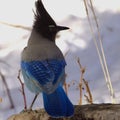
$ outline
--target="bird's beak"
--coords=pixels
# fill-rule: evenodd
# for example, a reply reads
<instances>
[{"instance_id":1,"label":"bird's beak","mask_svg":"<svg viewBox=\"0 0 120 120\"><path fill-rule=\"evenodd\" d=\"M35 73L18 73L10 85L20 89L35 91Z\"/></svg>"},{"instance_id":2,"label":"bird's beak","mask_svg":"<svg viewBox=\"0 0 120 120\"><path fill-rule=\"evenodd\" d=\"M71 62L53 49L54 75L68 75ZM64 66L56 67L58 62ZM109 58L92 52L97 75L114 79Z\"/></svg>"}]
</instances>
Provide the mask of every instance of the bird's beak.
<instances>
[{"instance_id":1,"label":"bird's beak","mask_svg":"<svg viewBox=\"0 0 120 120\"><path fill-rule=\"evenodd\" d=\"M70 29L70 28L63 26L57 26L57 31L66 30Z\"/></svg>"}]
</instances>

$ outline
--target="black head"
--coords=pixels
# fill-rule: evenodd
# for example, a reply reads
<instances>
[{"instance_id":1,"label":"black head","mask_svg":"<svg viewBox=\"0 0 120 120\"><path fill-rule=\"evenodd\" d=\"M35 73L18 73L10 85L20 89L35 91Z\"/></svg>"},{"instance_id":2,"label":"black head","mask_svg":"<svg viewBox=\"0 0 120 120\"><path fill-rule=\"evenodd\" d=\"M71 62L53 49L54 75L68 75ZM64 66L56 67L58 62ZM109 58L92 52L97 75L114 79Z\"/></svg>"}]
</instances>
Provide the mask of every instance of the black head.
<instances>
[{"instance_id":1,"label":"black head","mask_svg":"<svg viewBox=\"0 0 120 120\"><path fill-rule=\"evenodd\" d=\"M35 20L33 27L36 31L44 37L45 37L53 41L55 41L55 39L56 33L62 30L70 29L67 27L61 26L57 26L55 22L48 13L45 9L43 5L41 0L39 0L35 3L36 7Z\"/></svg>"}]
</instances>

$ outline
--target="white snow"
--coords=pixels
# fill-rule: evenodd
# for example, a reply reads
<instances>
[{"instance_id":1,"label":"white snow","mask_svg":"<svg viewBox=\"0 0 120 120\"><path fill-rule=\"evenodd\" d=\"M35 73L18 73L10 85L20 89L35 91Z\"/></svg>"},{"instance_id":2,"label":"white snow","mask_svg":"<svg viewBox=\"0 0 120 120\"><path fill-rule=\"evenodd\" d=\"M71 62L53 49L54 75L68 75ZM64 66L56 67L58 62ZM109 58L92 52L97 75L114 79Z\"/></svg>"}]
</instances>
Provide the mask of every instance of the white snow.
<instances>
[{"instance_id":1,"label":"white snow","mask_svg":"<svg viewBox=\"0 0 120 120\"><path fill-rule=\"evenodd\" d=\"M93 103L111 103L110 93L109 93L100 64L94 43L92 37L86 15L84 7L83 1L77 0L76 1L72 0L66 0L66 4L64 0L58 1L54 0L48 1L50 0L45 0L44 3L48 11L58 24L63 25L70 27L70 30L59 33L56 42L59 47L66 56L65 56L67 63L66 71L67 77L67 83L71 85L68 90L68 95L71 100L74 104L78 104L79 100L79 90L78 86L80 78L80 70L77 62L77 58L79 57L82 65L87 68L84 77L88 82L93 98ZM10 108L10 102L6 92L6 89L4 85L2 80L0 78L0 98L2 98L2 102L0 104L0 120L5 120L13 114L18 113L23 110L24 106L23 97L19 89L21 88L20 84L17 78L18 72L20 68L20 54L22 50L26 45L31 31L22 30L24 29L15 28L1 24L0 25L0 70L4 75L10 91L15 108L13 109ZM111 78L112 83L114 90L117 103L120 103L120 53L119 55L120 47L120 8L119 6L120 2L117 0L112 1L108 0L105 1L101 0L96 0L92 2L94 3L96 14L99 22L100 30L106 57L107 62ZM0 5L0 21L8 22L8 23L21 25L28 26L32 26L33 17L32 8L34 9L34 1L32 0L21 1L17 0L9 1L3 0ZM34 96L25 86L25 90L27 99L27 104L29 107ZM43 107L42 95L39 96L33 108ZM83 96L83 104L87 103ZM95 35L98 35L95 27ZM94 21L93 17L90 18ZM74 80L74 84L72 84Z\"/></svg>"}]
</instances>

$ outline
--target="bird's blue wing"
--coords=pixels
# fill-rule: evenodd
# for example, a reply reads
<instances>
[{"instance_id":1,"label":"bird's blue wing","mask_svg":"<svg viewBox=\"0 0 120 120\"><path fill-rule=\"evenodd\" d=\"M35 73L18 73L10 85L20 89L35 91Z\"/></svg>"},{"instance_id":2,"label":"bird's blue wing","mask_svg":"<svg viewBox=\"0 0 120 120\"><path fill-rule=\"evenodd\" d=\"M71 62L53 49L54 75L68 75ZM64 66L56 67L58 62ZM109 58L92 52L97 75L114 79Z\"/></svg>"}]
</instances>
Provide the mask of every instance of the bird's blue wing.
<instances>
[{"instance_id":1,"label":"bird's blue wing","mask_svg":"<svg viewBox=\"0 0 120 120\"><path fill-rule=\"evenodd\" d=\"M54 75L52 71L48 68L47 63L44 62L46 61L38 61L24 62L22 60L21 67L22 65L22 69L24 69L28 75L32 77L36 80L42 85L43 85L50 81L54 79Z\"/></svg>"},{"instance_id":2,"label":"bird's blue wing","mask_svg":"<svg viewBox=\"0 0 120 120\"><path fill-rule=\"evenodd\" d=\"M59 78L61 74L62 75L63 72L64 74L64 70L66 63L64 60L49 60L48 62L49 66L52 70L53 71L55 76L54 79L53 84L57 84L56 83Z\"/></svg>"},{"instance_id":3,"label":"bird's blue wing","mask_svg":"<svg viewBox=\"0 0 120 120\"><path fill-rule=\"evenodd\" d=\"M24 76L24 81L27 87L30 91L35 93L36 94L40 93L42 90L40 85L38 81L34 80L34 78L30 76L27 72L28 71L26 71L22 68L21 67L23 78Z\"/></svg>"},{"instance_id":4,"label":"bird's blue wing","mask_svg":"<svg viewBox=\"0 0 120 120\"><path fill-rule=\"evenodd\" d=\"M63 77L64 75L64 70L66 63L64 60L60 60L52 59L51 60L37 61L32 61L28 62L22 61L21 64L21 68L25 71L26 71L27 76L30 76L30 79L32 76L32 80L33 79L38 82L39 82L40 86L43 90L44 91L48 93L49 92L55 91L54 90L59 83L63 81L62 79L65 77Z\"/></svg>"}]
</instances>

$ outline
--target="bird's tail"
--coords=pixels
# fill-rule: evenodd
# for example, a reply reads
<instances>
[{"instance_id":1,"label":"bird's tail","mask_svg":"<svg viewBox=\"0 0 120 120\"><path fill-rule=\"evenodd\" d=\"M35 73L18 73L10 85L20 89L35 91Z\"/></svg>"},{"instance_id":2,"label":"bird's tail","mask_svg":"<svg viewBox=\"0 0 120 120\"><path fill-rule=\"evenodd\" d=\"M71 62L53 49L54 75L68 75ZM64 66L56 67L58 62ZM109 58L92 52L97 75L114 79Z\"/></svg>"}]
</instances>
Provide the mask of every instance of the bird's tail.
<instances>
[{"instance_id":1,"label":"bird's tail","mask_svg":"<svg viewBox=\"0 0 120 120\"><path fill-rule=\"evenodd\" d=\"M74 112L74 108L72 104L65 93L62 87L63 86L59 86L52 94L49 94L43 93L44 106L47 113L53 117L67 117L72 116Z\"/></svg>"}]
</instances>

